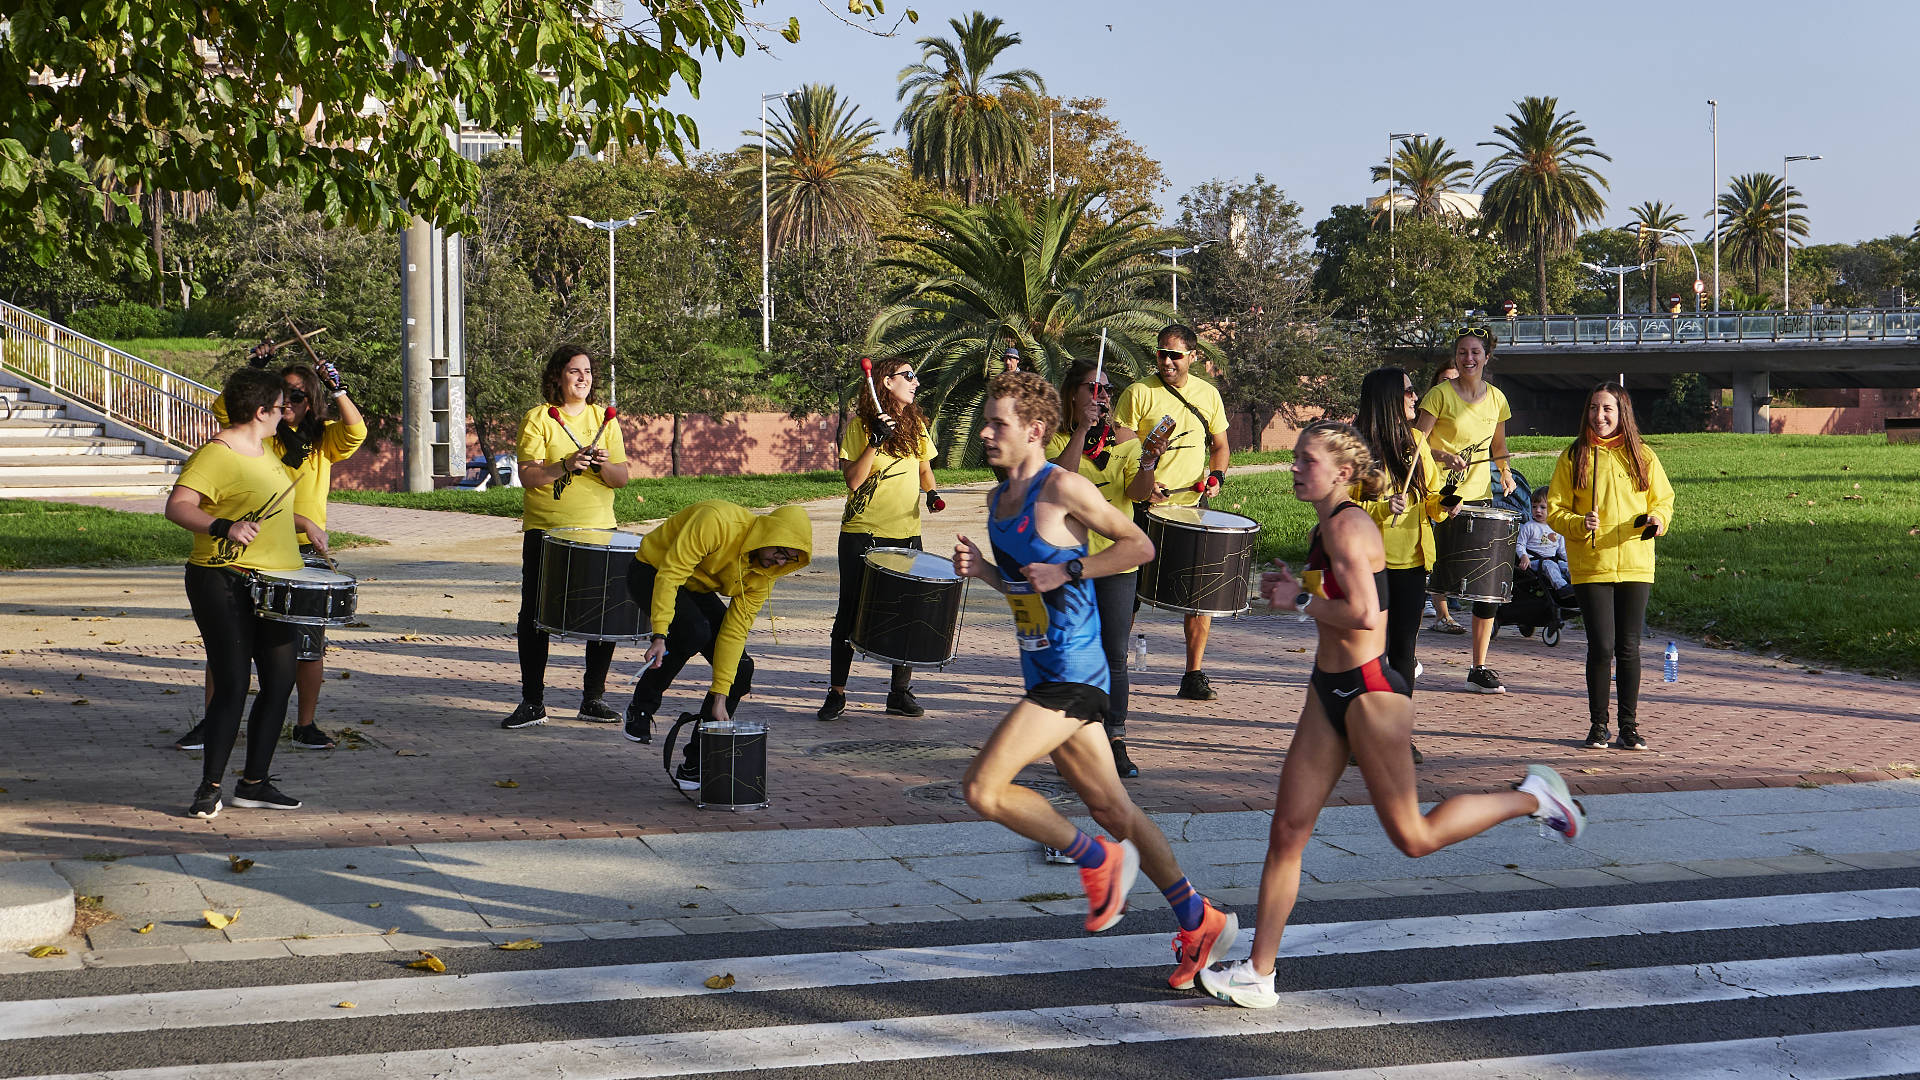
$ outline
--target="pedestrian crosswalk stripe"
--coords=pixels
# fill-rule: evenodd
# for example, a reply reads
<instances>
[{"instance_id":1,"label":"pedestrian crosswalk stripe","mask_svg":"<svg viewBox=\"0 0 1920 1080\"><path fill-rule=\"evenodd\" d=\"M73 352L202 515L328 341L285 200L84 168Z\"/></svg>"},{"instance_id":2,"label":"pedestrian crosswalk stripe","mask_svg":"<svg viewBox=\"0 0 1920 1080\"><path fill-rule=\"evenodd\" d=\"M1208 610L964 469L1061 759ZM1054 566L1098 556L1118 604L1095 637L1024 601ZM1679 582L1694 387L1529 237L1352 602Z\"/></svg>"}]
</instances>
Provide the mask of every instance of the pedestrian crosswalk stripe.
<instances>
[{"instance_id":1,"label":"pedestrian crosswalk stripe","mask_svg":"<svg viewBox=\"0 0 1920 1080\"><path fill-rule=\"evenodd\" d=\"M1167 933L727 958L724 966L736 979L732 991L709 991L703 981L717 970L713 959L469 974L456 978L402 977L248 988L246 1023L338 1020L587 1002L677 997L722 992L764 992L1149 966L1166 958ZM1516 911L1291 926L1283 945L1283 958L1844 922L1920 916L1920 888L1888 889ZM0 1002L0 1039L20 1039L236 1024L232 990L208 989L152 993ZM336 1008L341 999L357 1002L353 1011ZM1246 956L1248 933L1235 956Z\"/></svg>"},{"instance_id":2,"label":"pedestrian crosswalk stripe","mask_svg":"<svg viewBox=\"0 0 1920 1080\"><path fill-rule=\"evenodd\" d=\"M1860 1080L1909 1074L1920 1059L1920 1027L1911 1026L1725 1041L1649 1046L1593 1051L1265 1076L1243 1080L1532 1080L1549 1075L1557 1080L1690 1080L1700 1078L1790 1076L1797 1080Z\"/></svg>"},{"instance_id":3,"label":"pedestrian crosswalk stripe","mask_svg":"<svg viewBox=\"0 0 1920 1080\"><path fill-rule=\"evenodd\" d=\"M811 1067L1180 1040L1227 1038L1490 1018L1920 988L1920 949L1698 964L1285 992L1274 1010L1244 1010L1201 999L938 1015L622 1037L99 1071L34 1080L253 1080L262 1075L299 1075L305 1080L424 1080L452 1075L467 1080L510 1080L537 1074L561 1080L632 1080L703 1073Z\"/></svg>"}]
</instances>

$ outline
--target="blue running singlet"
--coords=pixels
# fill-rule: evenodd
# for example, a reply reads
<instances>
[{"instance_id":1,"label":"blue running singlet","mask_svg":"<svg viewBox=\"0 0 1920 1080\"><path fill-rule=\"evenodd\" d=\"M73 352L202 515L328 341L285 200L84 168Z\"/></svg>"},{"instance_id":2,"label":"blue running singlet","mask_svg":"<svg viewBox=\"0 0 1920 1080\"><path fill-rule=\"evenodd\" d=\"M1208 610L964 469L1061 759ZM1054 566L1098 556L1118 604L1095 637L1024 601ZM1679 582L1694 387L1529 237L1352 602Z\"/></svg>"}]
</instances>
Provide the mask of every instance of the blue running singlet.
<instances>
[{"instance_id":1,"label":"blue running singlet","mask_svg":"<svg viewBox=\"0 0 1920 1080\"><path fill-rule=\"evenodd\" d=\"M1000 498L1009 486L1003 482L990 495L988 533L994 557L1014 616L1024 678L1029 689L1046 682L1081 683L1106 692L1110 685L1108 664L1100 641L1100 624L1091 580L1071 581L1050 593L1036 594L1019 569L1033 563L1062 564L1088 555L1086 543L1062 548L1039 537L1034 522L1034 505L1059 466L1048 463L1031 483L1019 512L1005 519L996 516Z\"/></svg>"}]
</instances>

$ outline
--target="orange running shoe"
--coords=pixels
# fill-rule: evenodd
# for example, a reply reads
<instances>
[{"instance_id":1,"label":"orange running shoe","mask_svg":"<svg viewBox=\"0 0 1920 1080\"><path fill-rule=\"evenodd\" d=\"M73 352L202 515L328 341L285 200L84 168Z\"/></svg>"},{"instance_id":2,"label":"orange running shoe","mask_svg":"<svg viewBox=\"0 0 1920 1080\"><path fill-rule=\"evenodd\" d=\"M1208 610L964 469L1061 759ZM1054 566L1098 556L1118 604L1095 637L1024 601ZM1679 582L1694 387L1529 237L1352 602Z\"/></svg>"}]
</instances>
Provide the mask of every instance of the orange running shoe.
<instances>
[{"instance_id":1,"label":"orange running shoe","mask_svg":"<svg viewBox=\"0 0 1920 1080\"><path fill-rule=\"evenodd\" d=\"M1089 933L1098 933L1115 925L1124 913L1127 895L1134 883L1139 870L1139 852L1130 840L1116 842L1103 838L1096 838L1106 853L1106 860L1097 868L1080 868L1080 876L1089 904L1089 914L1084 925Z\"/></svg>"},{"instance_id":2,"label":"orange running shoe","mask_svg":"<svg viewBox=\"0 0 1920 1080\"><path fill-rule=\"evenodd\" d=\"M1239 927L1236 915L1216 908L1210 901L1203 898L1203 916L1200 926L1193 931L1181 930L1174 935L1172 943L1178 965L1167 981L1173 989L1191 989L1199 973L1209 965L1223 958L1236 939Z\"/></svg>"}]
</instances>

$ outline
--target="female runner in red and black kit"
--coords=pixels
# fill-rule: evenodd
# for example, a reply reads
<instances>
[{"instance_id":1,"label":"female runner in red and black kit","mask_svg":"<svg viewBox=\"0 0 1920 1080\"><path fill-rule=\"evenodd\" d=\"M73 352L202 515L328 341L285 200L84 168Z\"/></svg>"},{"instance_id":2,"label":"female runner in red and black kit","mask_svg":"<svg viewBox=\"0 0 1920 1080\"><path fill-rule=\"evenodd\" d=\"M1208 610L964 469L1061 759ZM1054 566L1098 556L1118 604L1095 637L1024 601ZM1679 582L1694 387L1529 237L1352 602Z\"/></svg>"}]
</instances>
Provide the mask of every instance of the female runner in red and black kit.
<instances>
[{"instance_id":1,"label":"female runner in red and black kit","mask_svg":"<svg viewBox=\"0 0 1920 1080\"><path fill-rule=\"evenodd\" d=\"M1376 811L1394 845L1408 856L1420 857L1513 818L1533 815L1570 841L1584 829L1584 816L1556 772L1535 764L1514 792L1454 796L1421 815L1410 749L1413 714L1410 691L1402 675L1385 662L1385 553L1380 531L1371 517L1347 495L1357 483L1364 498L1377 498L1386 481L1360 434L1346 424L1320 420L1304 430L1296 443L1293 470L1294 497L1315 507L1318 519L1304 571L1297 579L1283 563L1262 577L1262 592L1275 609L1300 611L1317 623L1318 645L1308 695L1281 773L1260 892L1251 959L1201 971L1200 982L1214 997L1249 1008L1275 1006L1274 975L1280 940L1299 891L1301 858L1321 809L1353 754Z\"/></svg>"}]
</instances>

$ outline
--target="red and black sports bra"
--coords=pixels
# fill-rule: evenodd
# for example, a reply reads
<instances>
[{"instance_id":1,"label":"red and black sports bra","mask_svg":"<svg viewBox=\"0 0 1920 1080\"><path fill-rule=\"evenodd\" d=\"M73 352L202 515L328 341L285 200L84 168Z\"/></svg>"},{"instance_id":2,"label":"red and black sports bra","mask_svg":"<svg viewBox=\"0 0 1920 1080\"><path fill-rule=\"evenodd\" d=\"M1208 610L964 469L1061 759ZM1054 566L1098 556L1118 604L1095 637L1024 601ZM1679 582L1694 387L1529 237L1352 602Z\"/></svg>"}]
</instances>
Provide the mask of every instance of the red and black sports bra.
<instances>
[{"instance_id":1,"label":"red and black sports bra","mask_svg":"<svg viewBox=\"0 0 1920 1080\"><path fill-rule=\"evenodd\" d=\"M1327 599L1342 599L1346 594L1333 573L1331 565L1321 541L1320 528L1316 525L1310 536L1310 547L1302 578L1303 587L1315 596ZM1373 574L1377 599L1382 611L1387 610L1387 573L1384 567ZM1330 517L1335 516L1349 508L1365 511L1356 502L1348 501L1341 504Z\"/></svg>"}]
</instances>

